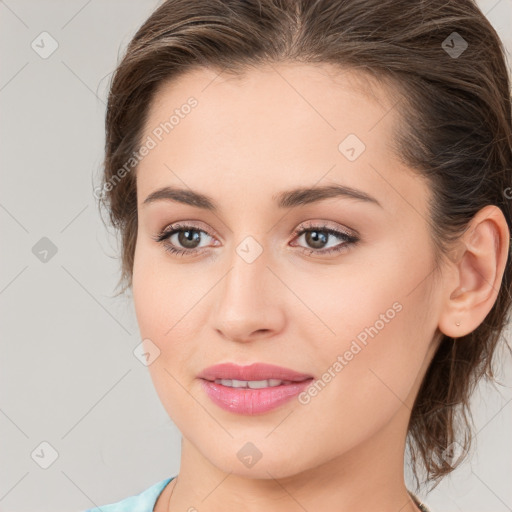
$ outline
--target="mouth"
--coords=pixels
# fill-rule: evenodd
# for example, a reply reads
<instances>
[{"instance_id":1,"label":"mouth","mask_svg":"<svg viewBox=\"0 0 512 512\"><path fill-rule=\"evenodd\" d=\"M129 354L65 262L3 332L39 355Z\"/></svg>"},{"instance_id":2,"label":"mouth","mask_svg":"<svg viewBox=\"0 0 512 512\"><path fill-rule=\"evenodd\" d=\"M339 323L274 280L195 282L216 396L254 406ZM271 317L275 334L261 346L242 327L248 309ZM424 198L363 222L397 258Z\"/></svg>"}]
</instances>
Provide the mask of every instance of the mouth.
<instances>
[{"instance_id":1,"label":"mouth","mask_svg":"<svg viewBox=\"0 0 512 512\"><path fill-rule=\"evenodd\" d=\"M261 363L257 363L247 366L241 366L230 363L225 363L204 369L198 376L202 383L202 389L206 394L216 405L229 412L244 415L253 415L265 413L281 406L290 401L308 387L313 380L313 376L297 372L287 368Z\"/></svg>"}]
</instances>

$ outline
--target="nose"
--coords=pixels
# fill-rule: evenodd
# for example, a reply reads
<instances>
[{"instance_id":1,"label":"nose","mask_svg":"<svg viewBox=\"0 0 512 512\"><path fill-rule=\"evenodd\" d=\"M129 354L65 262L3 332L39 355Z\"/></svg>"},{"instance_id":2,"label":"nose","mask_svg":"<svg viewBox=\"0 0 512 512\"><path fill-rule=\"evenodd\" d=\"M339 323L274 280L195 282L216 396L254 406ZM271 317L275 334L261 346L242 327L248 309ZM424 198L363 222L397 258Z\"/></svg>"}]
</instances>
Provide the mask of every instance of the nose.
<instances>
[{"instance_id":1,"label":"nose","mask_svg":"<svg viewBox=\"0 0 512 512\"><path fill-rule=\"evenodd\" d=\"M284 287L271 270L267 267L268 261L264 252L250 264L235 252L232 260L232 264L227 274L218 287L213 321L216 331L225 339L240 342L246 342L273 336L284 328L286 318L284 310Z\"/></svg>"}]
</instances>

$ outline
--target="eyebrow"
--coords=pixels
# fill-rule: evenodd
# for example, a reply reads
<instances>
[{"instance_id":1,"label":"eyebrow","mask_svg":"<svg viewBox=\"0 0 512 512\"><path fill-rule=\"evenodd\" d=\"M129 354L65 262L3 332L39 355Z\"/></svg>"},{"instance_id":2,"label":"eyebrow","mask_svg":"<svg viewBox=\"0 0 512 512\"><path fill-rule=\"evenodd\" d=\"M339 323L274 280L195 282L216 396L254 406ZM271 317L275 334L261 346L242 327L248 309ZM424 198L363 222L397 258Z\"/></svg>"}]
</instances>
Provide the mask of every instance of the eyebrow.
<instances>
[{"instance_id":1,"label":"eyebrow","mask_svg":"<svg viewBox=\"0 0 512 512\"><path fill-rule=\"evenodd\" d=\"M378 200L365 192L346 186L334 184L335 185L307 187L302 187L287 191L282 192L272 197L279 208L292 208L310 204L327 199L338 197L345 198L350 198L377 205L382 208L382 206ZM195 191L175 187L167 186L152 192L143 202L143 206L161 200L165 200L172 201L215 212L220 211L214 199L207 195Z\"/></svg>"}]
</instances>

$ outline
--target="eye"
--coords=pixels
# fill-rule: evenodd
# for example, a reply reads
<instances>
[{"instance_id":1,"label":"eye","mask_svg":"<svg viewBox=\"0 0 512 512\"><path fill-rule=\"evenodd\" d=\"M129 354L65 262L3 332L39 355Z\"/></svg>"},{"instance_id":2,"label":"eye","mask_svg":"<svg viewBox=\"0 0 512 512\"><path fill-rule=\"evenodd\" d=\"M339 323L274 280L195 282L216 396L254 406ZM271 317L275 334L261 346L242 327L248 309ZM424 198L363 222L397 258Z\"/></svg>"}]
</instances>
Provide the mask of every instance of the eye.
<instances>
[{"instance_id":1,"label":"eye","mask_svg":"<svg viewBox=\"0 0 512 512\"><path fill-rule=\"evenodd\" d=\"M305 228L301 229L295 231L296 238L299 239L304 236L304 242L310 246L308 247L301 246L303 250L309 254L319 254L321 255L337 253L348 249L348 247L359 242L359 237L349 233L335 229L325 225L309 225ZM343 241L334 245L330 242L336 242L336 239Z\"/></svg>"},{"instance_id":2,"label":"eye","mask_svg":"<svg viewBox=\"0 0 512 512\"><path fill-rule=\"evenodd\" d=\"M203 230L191 225L174 224L167 227L153 239L157 242L163 244L165 250L173 254L179 255L192 254L198 254L204 247L200 245L205 234L208 237L213 238L210 234Z\"/></svg>"},{"instance_id":3,"label":"eye","mask_svg":"<svg viewBox=\"0 0 512 512\"><path fill-rule=\"evenodd\" d=\"M356 244L359 240L358 236L324 225L309 225L294 232L296 240L304 236L304 240L310 247L298 246L310 255L315 254L323 255L337 253L348 249L349 246ZM195 255L201 253L204 248L208 247L208 244L200 245L205 241L205 236L212 239L214 238L206 231L195 226L187 224L174 224L165 228L163 231L153 238L157 242L163 244L165 250L172 254L181 256L188 255ZM331 242L336 242L337 239L342 241L333 246Z\"/></svg>"}]
</instances>

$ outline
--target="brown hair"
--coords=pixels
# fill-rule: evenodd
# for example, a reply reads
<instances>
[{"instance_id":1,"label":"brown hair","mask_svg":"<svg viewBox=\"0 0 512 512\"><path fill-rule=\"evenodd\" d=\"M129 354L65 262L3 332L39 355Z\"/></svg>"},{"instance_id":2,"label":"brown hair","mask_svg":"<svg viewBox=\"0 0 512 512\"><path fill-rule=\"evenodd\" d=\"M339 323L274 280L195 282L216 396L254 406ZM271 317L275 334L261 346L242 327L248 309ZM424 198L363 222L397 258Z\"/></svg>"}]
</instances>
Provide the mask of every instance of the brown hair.
<instances>
[{"instance_id":1,"label":"brown hair","mask_svg":"<svg viewBox=\"0 0 512 512\"><path fill-rule=\"evenodd\" d=\"M137 202L135 174L125 167L129 160L135 171L137 154L150 103L158 86L187 70L206 66L236 74L259 64L279 62L328 63L361 71L394 89L401 98L397 108L401 118L392 142L397 156L415 172L426 177L433 193L429 220L438 263L448 257L450 247L463 234L474 215L489 203L500 207L512 232L511 207L505 192L511 182L512 160L512 133L510 83L502 42L486 18L472 0L206 0L199 2L187 0L168 0L158 7L135 34L113 76L107 105L104 171L99 204L107 207L112 225L120 231L122 240L122 293L131 285L137 229ZM465 455L453 463L447 453L456 441L466 453L472 445L468 417L470 396L481 377L494 379L492 360L508 318L512 269L509 256L495 304L478 329L456 340L437 332L441 341L424 379L411 413L408 434L413 470L419 490L418 468L426 470L426 481L437 483L464 460Z\"/></svg>"}]
</instances>

